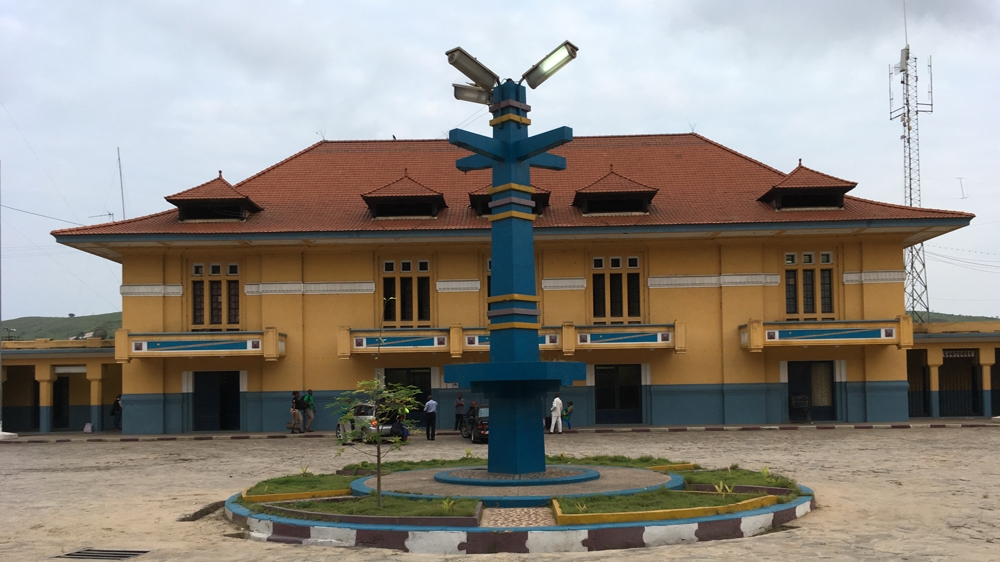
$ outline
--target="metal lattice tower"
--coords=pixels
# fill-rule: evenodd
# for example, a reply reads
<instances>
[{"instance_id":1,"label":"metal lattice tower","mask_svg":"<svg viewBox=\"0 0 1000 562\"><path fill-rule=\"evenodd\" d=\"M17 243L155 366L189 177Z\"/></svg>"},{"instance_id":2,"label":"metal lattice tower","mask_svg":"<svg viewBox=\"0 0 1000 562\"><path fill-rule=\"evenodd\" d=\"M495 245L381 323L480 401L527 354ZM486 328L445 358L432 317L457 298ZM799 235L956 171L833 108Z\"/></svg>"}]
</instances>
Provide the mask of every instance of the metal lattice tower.
<instances>
[{"instance_id":1,"label":"metal lattice tower","mask_svg":"<svg viewBox=\"0 0 1000 562\"><path fill-rule=\"evenodd\" d=\"M903 129L901 137L903 141L904 171L903 198L906 206L921 207L920 169L918 115L922 113L929 113L933 111L931 60L928 56L928 75L930 79L928 90L928 101L924 103L918 101L917 57L911 56L908 43L902 50L899 64L890 69L890 120L899 119ZM922 242L906 248L904 260L905 264L905 306L916 322L930 322L930 311L924 246ZM892 81L894 74L900 77L902 88L902 105L894 109Z\"/></svg>"}]
</instances>

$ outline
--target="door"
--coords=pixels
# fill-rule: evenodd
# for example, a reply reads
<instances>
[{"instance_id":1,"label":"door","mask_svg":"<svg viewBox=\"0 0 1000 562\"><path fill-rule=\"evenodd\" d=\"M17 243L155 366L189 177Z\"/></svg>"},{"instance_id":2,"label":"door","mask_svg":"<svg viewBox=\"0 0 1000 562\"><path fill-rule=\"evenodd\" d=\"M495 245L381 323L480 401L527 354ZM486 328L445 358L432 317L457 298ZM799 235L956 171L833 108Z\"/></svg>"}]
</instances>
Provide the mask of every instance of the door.
<instances>
[{"instance_id":1,"label":"door","mask_svg":"<svg viewBox=\"0 0 1000 562\"><path fill-rule=\"evenodd\" d=\"M834 399L834 376L833 369L834 365L832 361L805 362L795 362L791 361L787 363L788 381L789 417L790 421L829 421L836 420L836 413Z\"/></svg>"},{"instance_id":2,"label":"door","mask_svg":"<svg viewBox=\"0 0 1000 562\"><path fill-rule=\"evenodd\" d=\"M940 416L948 417L982 416L982 399L981 380L977 349L959 350L949 350L945 349L943 355L943 363L939 368L939 394Z\"/></svg>"},{"instance_id":3,"label":"door","mask_svg":"<svg viewBox=\"0 0 1000 562\"><path fill-rule=\"evenodd\" d=\"M388 368L384 370L385 385L394 384L405 386L412 386L418 388L419 392L416 398L423 405L431 393L431 368L398 368L392 369ZM424 414L422 410L408 414L408 419L412 420L417 426L422 426L424 422ZM437 421L439 426L442 423L441 408L439 404ZM448 424L447 419L443 423Z\"/></svg>"},{"instance_id":4,"label":"door","mask_svg":"<svg viewBox=\"0 0 1000 562\"><path fill-rule=\"evenodd\" d=\"M912 350L907 350L907 377L909 388L908 396L909 400L909 417L926 417L930 415L930 394L929 371L927 364L927 350Z\"/></svg>"},{"instance_id":5,"label":"door","mask_svg":"<svg viewBox=\"0 0 1000 562\"><path fill-rule=\"evenodd\" d=\"M642 408L641 365L597 365L594 367L595 419L596 424L635 424L642 423Z\"/></svg>"},{"instance_id":6,"label":"door","mask_svg":"<svg viewBox=\"0 0 1000 562\"><path fill-rule=\"evenodd\" d=\"M240 429L240 398L239 371L226 371L222 372L194 372L194 389L192 401L193 411L193 427L195 431L232 431Z\"/></svg>"},{"instance_id":7,"label":"door","mask_svg":"<svg viewBox=\"0 0 1000 562\"><path fill-rule=\"evenodd\" d=\"M52 416L51 425L52 429L69 429L69 377L59 377L53 382L52 393L52 407L51 412Z\"/></svg>"}]
</instances>

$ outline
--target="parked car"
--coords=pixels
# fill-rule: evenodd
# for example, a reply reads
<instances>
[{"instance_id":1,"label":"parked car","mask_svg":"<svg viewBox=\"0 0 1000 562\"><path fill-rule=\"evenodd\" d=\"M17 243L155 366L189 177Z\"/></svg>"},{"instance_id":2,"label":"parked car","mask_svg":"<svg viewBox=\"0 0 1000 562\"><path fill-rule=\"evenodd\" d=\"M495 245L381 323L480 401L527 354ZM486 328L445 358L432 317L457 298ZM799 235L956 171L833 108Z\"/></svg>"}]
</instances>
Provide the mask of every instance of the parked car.
<instances>
[{"instance_id":1,"label":"parked car","mask_svg":"<svg viewBox=\"0 0 1000 562\"><path fill-rule=\"evenodd\" d=\"M391 429L391 423L378 424L374 416L375 408L373 404L359 404L354 407L353 416L342 418L338 424L336 434L338 440L345 440L346 436L355 431L360 430L360 435L355 435L355 439L367 441L374 435L376 431L383 436L389 436Z\"/></svg>"},{"instance_id":2,"label":"parked car","mask_svg":"<svg viewBox=\"0 0 1000 562\"><path fill-rule=\"evenodd\" d=\"M485 407L480 407L477 414L471 420L471 438L473 443L487 443L489 434L489 406Z\"/></svg>"}]
</instances>

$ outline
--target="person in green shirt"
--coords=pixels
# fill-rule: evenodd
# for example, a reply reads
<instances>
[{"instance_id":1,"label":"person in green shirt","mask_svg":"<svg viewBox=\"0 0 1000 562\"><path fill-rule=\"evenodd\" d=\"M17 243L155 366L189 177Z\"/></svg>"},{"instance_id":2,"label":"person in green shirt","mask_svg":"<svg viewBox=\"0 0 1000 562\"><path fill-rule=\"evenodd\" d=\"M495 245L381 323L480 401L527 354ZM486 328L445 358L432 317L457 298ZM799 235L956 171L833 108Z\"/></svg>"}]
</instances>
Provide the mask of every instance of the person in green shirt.
<instances>
[{"instance_id":1,"label":"person in green shirt","mask_svg":"<svg viewBox=\"0 0 1000 562\"><path fill-rule=\"evenodd\" d=\"M569 401L566 408L563 411L561 416L566 425L567 430L571 430L571 416L574 408L573 406L573 402Z\"/></svg>"},{"instance_id":2,"label":"person in green shirt","mask_svg":"<svg viewBox=\"0 0 1000 562\"><path fill-rule=\"evenodd\" d=\"M313 395L313 390L308 389L303 399L307 406L305 413L305 432L311 432L315 431L310 427L315 417L315 405Z\"/></svg>"}]
</instances>

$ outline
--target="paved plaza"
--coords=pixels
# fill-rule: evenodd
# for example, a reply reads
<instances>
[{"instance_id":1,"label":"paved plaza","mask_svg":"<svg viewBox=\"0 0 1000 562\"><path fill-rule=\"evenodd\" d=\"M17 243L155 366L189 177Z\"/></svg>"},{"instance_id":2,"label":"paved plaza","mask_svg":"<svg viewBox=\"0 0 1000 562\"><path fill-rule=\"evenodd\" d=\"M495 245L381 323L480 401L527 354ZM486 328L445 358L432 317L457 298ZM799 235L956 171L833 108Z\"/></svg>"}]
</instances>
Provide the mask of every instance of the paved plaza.
<instances>
[{"instance_id":1,"label":"paved plaza","mask_svg":"<svg viewBox=\"0 0 1000 562\"><path fill-rule=\"evenodd\" d=\"M767 466L816 489L819 509L778 532L753 538L627 551L631 560L810 559L997 560L1000 553L1000 426L983 428L907 429L581 434L547 436L547 453L583 456L595 454L654 455L716 467L739 463L743 468L758 469ZM235 538L237 530L217 512L193 523L176 519L227 497L261 479L297 472L308 463L310 472L328 472L368 457L350 449L336 458L337 446L333 439L230 439L197 441L13 444L0 444L0 560L42 560L83 547L152 550L136 560L353 560L440 560L441 556L407 554L383 550L271 544ZM444 435L432 442L415 438L394 458L458 458L470 450L485 457L486 445L471 445L461 437ZM587 553L531 555L530 560L615 560L627 555L623 550ZM501 554L489 559L528 560L529 555Z\"/></svg>"}]
</instances>

